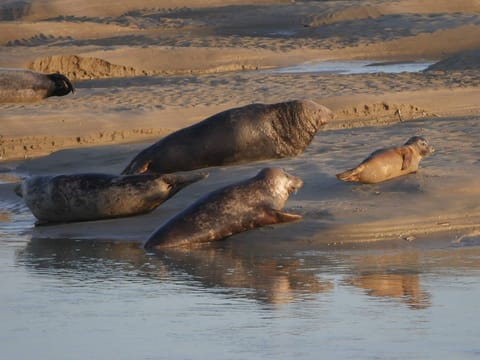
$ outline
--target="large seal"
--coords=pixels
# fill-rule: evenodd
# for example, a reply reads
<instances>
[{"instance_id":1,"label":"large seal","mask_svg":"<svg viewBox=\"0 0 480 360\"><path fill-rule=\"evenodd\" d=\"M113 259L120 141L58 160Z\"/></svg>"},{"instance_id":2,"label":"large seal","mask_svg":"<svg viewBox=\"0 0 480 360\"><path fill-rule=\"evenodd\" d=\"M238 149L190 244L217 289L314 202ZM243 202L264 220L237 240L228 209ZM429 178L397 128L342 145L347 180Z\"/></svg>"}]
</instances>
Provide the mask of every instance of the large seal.
<instances>
[{"instance_id":1,"label":"large seal","mask_svg":"<svg viewBox=\"0 0 480 360\"><path fill-rule=\"evenodd\" d=\"M208 194L169 220L152 234L143 246L148 249L181 246L216 241L243 231L262 226L298 220L302 216L281 211L291 193L303 185L303 181L277 168L264 168L255 177L225 187Z\"/></svg>"},{"instance_id":2,"label":"large seal","mask_svg":"<svg viewBox=\"0 0 480 360\"><path fill-rule=\"evenodd\" d=\"M65 76L57 73L47 74L21 69L0 69L0 103L5 102L27 102L40 100L52 96L63 96L75 91L73 86L69 79Z\"/></svg>"},{"instance_id":3,"label":"large seal","mask_svg":"<svg viewBox=\"0 0 480 360\"><path fill-rule=\"evenodd\" d=\"M173 133L140 152L124 170L122 174L145 173L143 172L164 173L184 171L213 166L220 166L239 163L294 156L299 155L312 140L318 129L333 117L333 113L327 108L312 101L297 101L286 102L268 105L262 104L253 104L238 108L231 109L212 116L196 124Z\"/></svg>"},{"instance_id":4,"label":"large seal","mask_svg":"<svg viewBox=\"0 0 480 360\"><path fill-rule=\"evenodd\" d=\"M375 151L356 167L336 175L339 180L352 182L371 183L377 183L404 175L412 173L417 171L422 158L434 152L434 148L430 146L425 138L420 136L413 136L402 146L383 149Z\"/></svg>"},{"instance_id":5,"label":"large seal","mask_svg":"<svg viewBox=\"0 0 480 360\"><path fill-rule=\"evenodd\" d=\"M182 175L178 174L160 175L148 174L123 176L93 173L82 174L47 176L34 176L26 179L16 187L15 192L23 198L25 202L36 218L41 222L65 222L95 220L140 214L151 211L185 187L190 184L205 178L207 174L198 174Z\"/></svg>"}]
</instances>

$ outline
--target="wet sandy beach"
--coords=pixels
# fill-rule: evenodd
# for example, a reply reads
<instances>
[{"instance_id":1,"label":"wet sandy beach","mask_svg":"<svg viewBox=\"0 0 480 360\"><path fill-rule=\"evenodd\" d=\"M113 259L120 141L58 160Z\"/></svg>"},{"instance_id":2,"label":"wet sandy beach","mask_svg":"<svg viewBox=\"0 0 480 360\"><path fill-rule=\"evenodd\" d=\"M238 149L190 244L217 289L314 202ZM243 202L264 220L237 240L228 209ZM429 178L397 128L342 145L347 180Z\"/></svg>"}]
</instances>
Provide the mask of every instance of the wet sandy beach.
<instances>
[{"instance_id":1,"label":"wet sandy beach","mask_svg":"<svg viewBox=\"0 0 480 360\"><path fill-rule=\"evenodd\" d=\"M76 93L35 102L0 103L0 269L2 273L0 345L8 358L109 358L174 359L193 358L230 359L310 358L321 353L330 358L475 358L479 351L475 335L479 331L476 304L479 292L478 249L480 239L479 166L480 6L477 1L253 1L123 1L31 0L0 3L0 67L64 73L75 83ZM224 110L253 103L273 103L295 99L311 99L334 110L336 118L320 130L304 153L298 157L206 169L211 176L186 188L149 214L109 220L40 226L13 188L22 178L30 175L93 172L119 173L137 153L165 135ZM147 253L140 246L154 229L205 193L239 180L250 177L266 166L280 167L303 179L304 187L290 197L285 209L303 216L298 222L253 230L201 248ZM417 173L372 186L339 182L334 175L352 167L378 148L400 145L413 135L424 135L437 151L423 160ZM291 71L324 61L342 63L391 64L434 63L422 71L350 73L314 70ZM112 339L116 339L118 354L111 349Z\"/></svg>"}]
</instances>

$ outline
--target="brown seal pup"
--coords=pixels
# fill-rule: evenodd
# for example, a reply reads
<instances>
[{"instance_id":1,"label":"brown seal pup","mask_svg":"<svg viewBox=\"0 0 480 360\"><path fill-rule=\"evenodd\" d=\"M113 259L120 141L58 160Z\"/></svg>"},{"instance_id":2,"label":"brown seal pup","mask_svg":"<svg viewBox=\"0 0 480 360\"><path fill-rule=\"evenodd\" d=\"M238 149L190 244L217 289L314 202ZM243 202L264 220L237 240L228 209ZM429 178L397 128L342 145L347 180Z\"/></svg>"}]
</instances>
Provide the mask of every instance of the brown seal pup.
<instances>
[{"instance_id":1,"label":"brown seal pup","mask_svg":"<svg viewBox=\"0 0 480 360\"><path fill-rule=\"evenodd\" d=\"M264 168L254 177L225 187L212 192L200 199L165 223L150 236L144 245L145 249L168 247L183 246L220 240L231 235L261 226L298 220L302 216L281 211L291 192L295 191L303 185L303 181L278 168Z\"/></svg>"},{"instance_id":2,"label":"brown seal pup","mask_svg":"<svg viewBox=\"0 0 480 360\"><path fill-rule=\"evenodd\" d=\"M187 171L205 167L226 165L254 161L294 156L301 154L312 140L318 129L334 116L329 109L310 100L301 101L297 100L288 102L267 105L263 104L253 104L238 108L231 109L212 116L196 124L173 133L140 152L130 163L122 173L127 174L151 172L156 173L170 173L180 171Z\"/></svg>"},{"instance_id":3,"label":"brown seal pup","mask_svg":"<svg viewBox=\"0 0 480 360\"><path fill-rule=\"evenodd\" d=\"M377 183L414 172L418 170L419 164L422 158L434 152L434 148L430 146L425 138L420 136L413 136L402 146L377 150L370 155L360 164L356 167L336 175L339 180L352 182L371 183Z\"/></svg>"},{"instance_id":4,"label":"brown seal pup","mask_svg":"<svg viewBox=\"0 0 480 360\"><path fill-rule=\"evenodd\" d=\"M178 174L162 175L147 174L124 176L94 173L48 176L35 176L27 178L15 188L15 192L23 199L36 218L42 222L61 222L84 221L135 215L151 211L185 187L190 184L205 178L208 174L190 174L182 175Z\"/></svg>"},{"instance_id":5,"label":"brown seal pup","mask_svg":"<svg viewBox=\"0 0 480 360\"><path fill-rule=\"evenodd\" d=\"M64 75L56 73L52 74L47 74L21 69L0 69L0 103L7 102L27 102L40 100L52 96L63 96L75 91L73 86L69 79Z\"/></svg>"}]
</instances>

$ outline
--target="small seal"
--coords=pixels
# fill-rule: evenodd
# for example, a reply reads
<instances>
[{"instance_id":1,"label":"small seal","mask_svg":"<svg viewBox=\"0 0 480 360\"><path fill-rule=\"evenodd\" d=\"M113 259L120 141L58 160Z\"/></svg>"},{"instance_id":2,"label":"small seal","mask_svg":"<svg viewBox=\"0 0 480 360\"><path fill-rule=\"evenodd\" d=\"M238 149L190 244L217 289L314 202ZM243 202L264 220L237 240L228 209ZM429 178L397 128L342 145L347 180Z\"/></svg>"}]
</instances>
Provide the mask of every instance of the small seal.
<instances>
[{"instance_id":1,"label":"small seal","mask_svg":"<svg viewBox=\"0 0 480 360\"><path fill-rule=\"evenodd\" d=\"M425 138L420 136L413 136L402 146L377 150L370 155L360 164L356 167L336 175L339 180L352 182L371 183L377 183L414 172L418 170L419 164L422 158L434 152L434 148L430 146Z\"/></svg>"},{"instance_id":2,"label":"small seal","mask_svg":"<svg viewBox=\"0 0 480 360\"><path fill-rule=\"evenodd\" d=\"M24 199L26 204L40 223L49 222L66 222L94 220L135 215L150 212L185 187L208 176L207 174L190 174L182 175L178 174L160 175L149 174L122 176L106 174L88 173L82 174L47 176L35 176L27 178L15 188L15 192Z\"/></svg>"},{"instance_id":3,"label":"small seal","mask_svg":"<svg viewBox=\"0 0 480 360\"><path fill-rule=\"evenodd\" d=\"M238 108L230 109L212 116L196 124L173 133L140 152L125 169L121 174L129 174L150 172L157 173L170 173L180 171L186 171L213 166L221 166L246 162L295 156L301 154L311 141L319 128L333 118L333 113L326 107L309 100L302 101L297 100L274 104L253 104Z\"/></svg>"},{"instance_id":4,"label":"small seal","mask_svg":"<svg viewBox=\"0 0 480 360\"><path fill-rule=\"evenodd\" d=\"M300 219L302 216L281 211L291 193L304 185L302 180L278 168L264 168L254 177L225 187L209 193L169 220L154 232L143 245L146 249L183 246L220 240L239 232L267 225L294 221Z\"/></svg>"},{"instance_id":5,"label":"small seal","mask_svg":"<svg viewBox=\"0 0 480 360\"><path fill-rule=\"evenodd\" d=\"M24 102L37 101L52 96L63 96L76 91L68 78L64 75L56 73L51 74L47 74L21 69L0 69L0 103L11 102Z\"/></svg>"}]
</instances>

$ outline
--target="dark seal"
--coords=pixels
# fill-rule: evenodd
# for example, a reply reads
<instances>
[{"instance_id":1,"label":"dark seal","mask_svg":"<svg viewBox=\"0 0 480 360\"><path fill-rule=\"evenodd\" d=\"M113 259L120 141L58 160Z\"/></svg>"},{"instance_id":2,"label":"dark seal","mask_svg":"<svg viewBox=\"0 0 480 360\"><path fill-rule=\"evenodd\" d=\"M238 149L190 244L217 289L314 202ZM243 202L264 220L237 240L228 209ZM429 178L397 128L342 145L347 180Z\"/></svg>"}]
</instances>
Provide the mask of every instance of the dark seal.
<instances>
[{"instance_id":1,"label":"dark seal","mask_svg":"<svg viewBox=\"0 0 480 360\"><path fill-rule=\"evenodd\" d=\"M122 174L129 174L150 172L157 173L170 173L180 171L186 171L213 166L220 166L262 160L295 156L301 154L310 143L320 127L333 117L333 113L327 108L310 100L298 101L299 100L268 105L262 104L253 104L238 108L231 109L212 116L196 124L173 133L140 152L124 170Z\"/></svg>"},{"instance_id":2,"label":"dark seal","mask_svg":"<svg viewBox=\"0 0 480 360\"><path fill-rule=\"evenodd\" d=\"M73 85L66 76L58 73L48 74L41 73L28 70L18 69L0 69L0 103L5 102L25 102L36 101L53 96L62 96L75 92Z\"/></svg>"},{"instance_id":3,"label":"dark seal","mask_svg":"<svg viewBox=\"0 0 480 360\"><path fill-rule=\"evenodd\" d=\"M88 173L82 174L47 176L34 176L26 179L16 187L15 192L24 199L25 203L40 222L65 222L95 220L140 214L150 212L185 187L190 184L205 178L207 174L176 175L178 174L161 175L147 174L124 176L106 174Z\"/></svg>"},{"instance_id":4,"label":"dark seal","mask_svg":"<svg viewBox=\"0 0 480 360\"><path fill-rule=\"evenodd\" d=\"M294 221L300 219L302 216L281 211L292 192L300 188L303 184L302 180L278 168L264 168L255 177L222 188L208 194L169 220L152 234L144 245L145 249L182 246L210 242L220 240L239 232L267 225Z\"/></svg>"}]
</instances>

